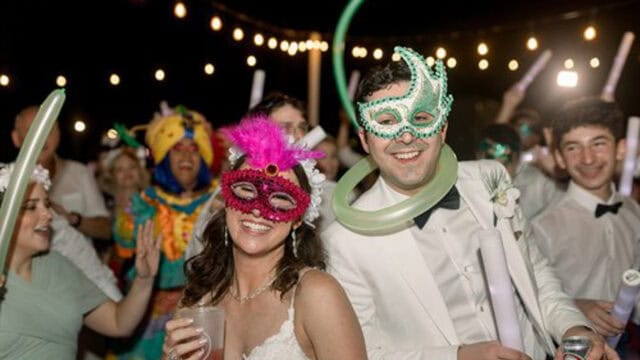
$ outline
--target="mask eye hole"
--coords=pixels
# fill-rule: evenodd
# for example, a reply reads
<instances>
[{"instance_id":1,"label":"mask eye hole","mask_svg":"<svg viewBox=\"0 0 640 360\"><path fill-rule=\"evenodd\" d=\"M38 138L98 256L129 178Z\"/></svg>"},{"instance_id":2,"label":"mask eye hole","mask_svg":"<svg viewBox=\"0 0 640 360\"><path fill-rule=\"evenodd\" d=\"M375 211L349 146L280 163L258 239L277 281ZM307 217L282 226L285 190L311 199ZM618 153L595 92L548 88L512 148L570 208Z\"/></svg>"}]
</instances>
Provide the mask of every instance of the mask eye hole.
<instances>
[{"instance_id":1,"label":"mask eye hole","mask_svg":"<svg viewBox=\"0 0 640 360\"><path fill-rule=\"evenodd\" d=\"M375 120L379 125L388 126L395 125L399 123L399 121L394 114L385 112L383 112L377 116Z\"/></svg>"},{"instance_id":2,"label":"mask eye hole","mask_svg":"<svg viewBox=\"0 0 640 360\"><path fill-rule=\"evenodd\" d=\"M234 195L238 198L244 200L251 200L257 198L257 190L253 184L248 182L238 182L231 185L231 189Z\"/></svg>"},{"instance_id":3,"label":"mask eye hole","mask_svg":"<svg viewBox=\"0 0 640 360\"><path fill-rule=\"evenodd\" d=\"M426 125L432 122L434 118L434 116L427 112L423 111L422 111L415 114L413 123L416 125Z\"/></svg>"},{"instance_id":4,"label":"mask eye hole","mask_svg":"<svg viewBox=\"0 0 640 360\"><path fill-rule=\"evenodd\" d=\"M286 193L282 192L273 192L269 197L269 203L274 209L286 211L288 210L292 210L296 208L297 204L294 198L290 195Z\"/></svg>"}]
</instances>

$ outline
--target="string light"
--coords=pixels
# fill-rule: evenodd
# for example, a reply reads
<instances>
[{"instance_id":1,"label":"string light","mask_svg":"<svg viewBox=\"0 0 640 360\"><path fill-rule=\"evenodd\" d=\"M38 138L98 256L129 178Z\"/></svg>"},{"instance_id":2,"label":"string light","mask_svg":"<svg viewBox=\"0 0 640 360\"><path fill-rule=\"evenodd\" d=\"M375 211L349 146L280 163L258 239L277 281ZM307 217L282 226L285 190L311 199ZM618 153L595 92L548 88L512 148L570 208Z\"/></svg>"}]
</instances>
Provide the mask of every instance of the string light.
<instances>
[{"instance_id":1,"label":"string light","mask_svg":"<svg viewBox=\"0 0 640 360\"><path fill-rule=\"evenodd\" d=\"M585 40L589 41L593 40L597 36L597 32L594 26L588 26L584 31L583 36Z\"/></svg>"},{"instance_id":2,"label":"string light","mask_svg":"<svg viewBox=\"0 0 640 360\"><path fill-rule=\"evenodd\" d=\"M112 128L108 130L106 134L107 138L114 140L118 138L118 134L116 130Z\"/></svg>"},{"instance_id":3,"label":"string light","mask_svg":"<svg viewBox=\"0 0 640 360\"><path fill-rule=\"evenodd\" d=\"M205 63L204 70L205 74L209 75L213 75L214 71L215 73L215 68L213 64L209 63L207 63L206 65Z\"/></svg>"},{"instance_id":4,"label":"string light","mask_svg":"<svg viewBox=\"0 0 640 360\"><path fill-rule=\"evenodd\" d=\"M187 14L187 10L186 5L181 1L179 1L175 4L174 9L174 14L177 18L181 19L185 18Z\"/></svg>"},{"instance_id":5,"label":"string light","mask_svg":"<svg viewBox=\"0 0 640 360\"><path fill-rule=\"evenodd\" d=\"M515 71L519 68L519 64L517 60L513 59L509 61L508 66L509 70L514 71Z\"/></svg>"},{"instance_id":6,"label":"string light","mask_svg":"<svg viewBox=\"0 0 640 360\"><path fill-rule=\"evenodd\" d=\"M320 49L323 53L324 52L328 51L329 47L329 45L327 41L322 41L320 44ZM365 57L366 55L366 48L365 50Z\"/></svg>"},{"instance_id":7,"label":"string light","mask_svg":"<svg viewBox=\"0 0 640 360\"><path fill-rule=\"evenodd\" d=\"M298 50L301 52L305 52L307 50L306 41L299 41L298 44Z\"/></svg>"},{"instance_id":8,"label":"string light","mask_svg":"<svg viewBox=\"0 0 640 360\"><path fill-rule=\"evenodd\" d=\"M567 70L573 69L574 65L574 63L573 59L569 58L564 61L564 65L565 69L569 69Z\"/></svg>"},{"instance_id":9,"label":"string light","mask_svg":"<svg viewBox=\"0 0 640 360\"><path fill-rule=\"evenodd\" d=\"M489 52L489 49L486 43L482 42L477 46L477 51L479 55L484 56Z\"/></svg>"},{"instance_id":10,"label":"string light","mask_svg":"<svg viewBox=\"0 0 640 360\"><path fill-rule=\"evenodd\" d=\"M286 52L288 50L289 46L289 42L286 40L282 40L280 43L280 50L284 52Z\"/></svg>"},{"instance_id":11,"label":"string light","mask_svg":"<svg viewBox=\"0 0 640 360\"><path fill-rule=\"evenodd\" d=\"M222 21L219 16L213 16L210 21L210 26L213 31L219 31L221 30L223 25Z\"/></svg>"},{"instance_id":12,"label":"string light","mask_svg":"<svg viewBox=\"0 0 640 360\"><path fill-rule=\"evenodd\" d=\"M10 79L8 75L4 74L0 74L0 86L6 87L9 85L10 81Z\"/></svg>"},{"instance_id":13,"label":"string light","mask_svg":"<svg viewBox=\"0 0 640 360\"><path fill-rule=\"evenodd\" d=\"M379 60L383 57L383 50L379 48L377 48L373 51L373 55L374 59Z\"/></svg>"},{"instance_id":14,"label":"string light","mask_svg":"<svg viewBox=\"0 0 640 360\"><path fill-rule=\"evenodd\" d=\"M446 49L442 47L438 47L436 50L435 54L438 59L442 59L446 57L447 53Z\"/></svg>"},{"instance_id":15,"label":"string light","mask_svg":"<svg viewBox=\"0 0 640 360\"><path fill-rule=\"evenodd\" d=\"M288 51L287 51L290 56L294 56L297 52L298 46L297 42L291 42L289 46Z\"/></svg>"},{"instance_id":16,"label":"string light","mask_svg":"<svg viewBox=\"0 0 640 360\"><path fill-rule=\"evenodd\" d=\"M599 58L598 57L595 57L591 58L589 63L592 68L598 68L600 64Z\"/></svg>"},{"instance_id":17,"label":"string light","mask_svg":"<svg viewBox=\"0 0 640 360\"><path fill-rule=\"evenodd\" d=\"M478 63L478 65L479 69L483 71L487 69L489 65L489 64L488 60L484 59L481 59Z\"/></svg>"},{"instance_id":18,"label":"string light","mask_svg":"<svg viewBox=\"0 0 640 360\"><path fill-rule=\"evenodd\" d=\"M434 57L430 56L428 56L425 60L428 66L431 67L435 64L435 61Z\"/></svg>"},{"instance_id":19,"label":"string light","mask_svg":"<svg viewBox=\"0 0 640 360\"><path fill-rule=\"evenodd\" d=\"M392 55L392 61L395 61L396 62L401 60L401 56L397 53L394 52Z\"/></svg>"},{"instance_id":20,"label":"string light","mask_svg":"<svg viewBox=\"0 0 640 360\"><path fill-rule=\"evenodd\" d=\"M557 85L561 87L570 87L572 88L577 86L578 79L578 75L577 72L573 71L569 71L563 70L564 71L559 71L557 77Z\"/></svg>"},{"instance_id":21,"label":"string light","mask_svg":"<svg viewBox=\"0 0 640 360\"><path fill-rule=\"evenodd\" d=\"M241 28L237 27L233 30L233 34L232 35L234 40L239 41L241 41L244 37L244 32Z\"/></svg>"},{"instance_id":22,"label":"string light","mask_svg":"<svg viewBox=\"0 0 640 360\"><path fill-rule=\"evenodd\" d=\"M447 61L446 63L449 68L455 68L457 64L457 62L456 58L452 57L450 57Z\"/></svg>"},{"instance_id":23,"label":"string light","mask_svg":"<svg viewBox=\"0 0 640 360\"><path fill-rule=\"evenodd\" d=\"M264 43L264 37L262 34L258 33L254 35L254 42L256 46L262 46Z\"/></svg>"},{"instance_id":24,"label":"string light","mask_svg":"<svg viewBox=\"0 0 640 360\"><path fill-rule=\"evenodd\" d=\"M165 73L163 69L157 69L154 74L154 76L157 81L163 81L165 78Z\"/></svg>"},{"instance_id":25,"label":"string light","mask_svg":"<svg viewBox=\"0 0 640 360\"><path fill-rule=\"evenodd\" d=\"M537 49L539 44L537 38L533 36L531 36L527 41L526 45L529 50L533 51Z\"/></svg>"},{"instance_id":26,"label":"string light","mask_svg":"<svg viewBox=\"0 0 640 360\"><path fill-rule=\"evenodd\" d=\"M56 85L59 87L65 87L67 83L67 79L62 75L58 75L56 78Z\"/></svg>"},{"instance_id":27,"label":"string light","mask_svg":"<svg viewBox=\"0 0 640 360\"><path fill-rule=\"evenodd\" d=\"M267 45L270 49L274 49L276 48L278 44L278 40L274 37L270 37L267 43Z\"/></svg>"},{"instance_id":28,"label":"string light","mask_svg":"<svg viewBox=\"0 0 640 360\"><path fill-rule=\"evenodd\" d=\"M253 67L256 65L257 61L255 56L251 55L247 57L247 64L248 66Z\"/></svg>"},{"instance_id":29,"label":"string light","mask_svg":"<svg viewBox=\"0 0 640 360\"><path fill-rule=\"evenodd\" d=\"M120 76L117 74L116 73L112 73L109 78L109 80L110 84L114 86L118 86L120 83Z\"/></svg>"},{"instance_id":30,"label":"string light","mask_svg":"<svg viewBox=\"0 0 640 360\"><path fill-rule=\"evenodd\" d=\"M74 130L79 133L81 133L85 131L87 127L85 122L81 120L76 120L74 123Z\"/></svg>"}]
</instances>

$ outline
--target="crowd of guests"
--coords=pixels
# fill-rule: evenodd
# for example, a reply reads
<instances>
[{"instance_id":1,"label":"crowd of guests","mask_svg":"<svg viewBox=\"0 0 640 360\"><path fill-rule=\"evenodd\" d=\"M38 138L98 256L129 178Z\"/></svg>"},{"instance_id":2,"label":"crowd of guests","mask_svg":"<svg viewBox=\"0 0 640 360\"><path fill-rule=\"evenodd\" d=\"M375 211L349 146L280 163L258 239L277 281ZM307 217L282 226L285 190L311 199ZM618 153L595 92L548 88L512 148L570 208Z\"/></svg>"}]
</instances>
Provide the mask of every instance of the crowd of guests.
<instances>
[{"instance_id":1,"label":"crowd of guests","mask_svg":"<svg viewBox=\"0 0 640 360\"><path fill-rule=\"evenodd\" d=\"M626 148L624 133L626 119L616 104L596 97L572 100L553 121L544 121L535 111L518 107L526 93L515 86L506 92L496 122L481 130L476 161L457 162L446 142L449 111L453 105L441 62L432 68L409 48L396 48L403 60L374 68L361 81L356 99L361 153L352 151L348 142L349 122L343 113L339 132L308 150L301 140L310 129L302 101L281 93L270 94L235 124L216 129L199 111L164 105L144 127L144 146L132 132L121 133L122 143L102 155L96 176L86 165L55 155L61 133L55 125L44 147L21 207L7 263L6 293L0 303L0 359L84 358L131 359L199 359L204 352L203 330L174 315L179 308L218 306L226 312L224 359L562 359L561 341L572 336L588 337L591 347L588 359L637 359L637 317L624 325L611 312L624 270L640 268L640 205L617 191L616 184ZM493 227L499 232L506 256L523 348L515 349L502 344L475 233ZM343 171L359 161L373 162L378 171L363 175L365 185L349 191L342 214L353 216L349 221L337 218L332 195ZM39 108L31 106L18 113L11 139L20 148ZM362 232L355 223L386 210L394 227L380 225L376 233ZM13 166L0 167L0 201L11 175ZM622 334L622 342L613 350L604 339ZM95 331L77 340L82 329ZM502 203L507 190L517 189Z\"/></svg>"}]
</instances>

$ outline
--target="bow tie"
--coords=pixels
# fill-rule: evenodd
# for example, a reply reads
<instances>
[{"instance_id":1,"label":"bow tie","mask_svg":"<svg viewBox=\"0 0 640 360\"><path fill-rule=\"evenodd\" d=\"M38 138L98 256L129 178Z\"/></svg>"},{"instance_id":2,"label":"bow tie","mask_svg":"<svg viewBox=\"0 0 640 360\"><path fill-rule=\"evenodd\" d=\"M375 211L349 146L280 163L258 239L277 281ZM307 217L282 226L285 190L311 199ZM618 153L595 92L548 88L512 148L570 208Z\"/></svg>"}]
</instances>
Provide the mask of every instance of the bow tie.
<instances>
[{"instance_id":1,"label":"bow tie","mask_svg":"<svg viewBox=\"0 0 640 360\"><path fill-rule=\"evenodd\" d=\"M595 212L595 217L598 218L605 214L605 213L610 212L614 214L618 213L619 209L622 205L622 202L618 202L610 205L604 204L597 204L597 206Z\"/></svg>"},{"instance_id":2,"label":"bow tie","mask_svg":"<svg viewBox=\"0 0 640 360\"><path fill-rule=\"evenodd\" d=\"M460 205L460 196L455 186L453 186L445 196L437 203L432 207L427 210L413 219L418 228L422 229L427 222L433 211L439 208L452 209L458 209Z\"/></svg>"}]
</instances>

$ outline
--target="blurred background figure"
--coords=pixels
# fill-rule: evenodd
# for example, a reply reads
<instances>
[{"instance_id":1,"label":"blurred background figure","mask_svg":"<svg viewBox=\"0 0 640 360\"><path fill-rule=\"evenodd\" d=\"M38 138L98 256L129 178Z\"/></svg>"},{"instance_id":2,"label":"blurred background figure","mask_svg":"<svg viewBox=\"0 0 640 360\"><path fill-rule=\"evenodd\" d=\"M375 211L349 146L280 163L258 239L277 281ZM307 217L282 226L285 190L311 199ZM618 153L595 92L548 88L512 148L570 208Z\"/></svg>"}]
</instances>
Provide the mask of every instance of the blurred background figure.
<instances>
[{"instance_id":1,"label":"blurred background figure","mask_svg":"<svg viewBox=\"0 0 640 360\"><path fill-rule=\"evenodd\" d=\"M150 220L154 223L154 233L162 234L162 241L160 265L151 301L141 325L130 339L114 344L109 358L122 359L161 359L165 322L172 317L185 284L185 276L183 270L186 249L196 220L210 197L214 185L210 169L214 157L206 119L199 113L180 106L174 109L164 107L148 125L145 138L155 165L152 175L152 184L140 193L134 195L131 201L134 229L133 233L128 233L129 227L116 227L117 233L115 237L119 255L125 258L135 258L137 226ZM126 275L129 280L135 273L133 269ZM131 184L136 183L131 179Z\"/></svg>"}]
</instances>

